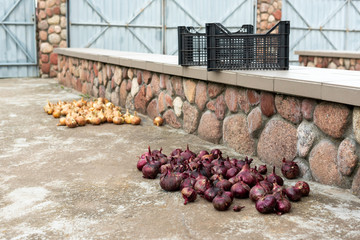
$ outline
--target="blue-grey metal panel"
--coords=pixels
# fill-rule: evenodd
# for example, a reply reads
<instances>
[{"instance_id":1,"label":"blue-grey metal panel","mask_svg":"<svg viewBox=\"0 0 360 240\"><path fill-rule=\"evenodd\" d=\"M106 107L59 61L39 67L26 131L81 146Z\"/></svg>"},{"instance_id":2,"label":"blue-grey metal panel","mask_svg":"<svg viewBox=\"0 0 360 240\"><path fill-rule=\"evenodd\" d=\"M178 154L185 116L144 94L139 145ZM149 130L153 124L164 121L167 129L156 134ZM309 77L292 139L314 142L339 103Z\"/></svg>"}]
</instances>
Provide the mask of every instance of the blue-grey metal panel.
<instances>
[{"instance_id":1,"label":"blue-grey metal panel","mask_svg":"<svg viewBox=\"0 0 360 240\"><path fill-rule=\"evenodd\" d=\"M290 20L291 24L290 33L290 61L294 64L298 62L298 56L293 54L295 50L339 50L360 51L360 0L301 0L283 0L282 19L286 20Z\"/></svg>"},{"instance_id":2,"label":"blue-grey metal panel","mask_svg":"<svg viewBox=\"0 0 360 240\"><path fill-rule=\"evenodd\" d=\"M126 51L173 54L177 54L177 34L176 27L179 25L190 25L204 29L206 22L221 22L226 26L237 28L246 23L255 24L255 0L144 0L79 0L77 1L70 1L69 11L70 41L70 47L84 47L101 48Z\"/></svg>"},{"instance_id":3,"label":"blue-grey metal panel","mask_svg":"<svg viewBox=\"0 0 360 240\"><path fill-rule=\"evenodd\" d=\"M0 0L0 74L0 78L11 77L31 77L38 76L38 71L36 49L36 37L35 30L36 32L35 15L35 0Z\"/></svg>"}]
</instances>

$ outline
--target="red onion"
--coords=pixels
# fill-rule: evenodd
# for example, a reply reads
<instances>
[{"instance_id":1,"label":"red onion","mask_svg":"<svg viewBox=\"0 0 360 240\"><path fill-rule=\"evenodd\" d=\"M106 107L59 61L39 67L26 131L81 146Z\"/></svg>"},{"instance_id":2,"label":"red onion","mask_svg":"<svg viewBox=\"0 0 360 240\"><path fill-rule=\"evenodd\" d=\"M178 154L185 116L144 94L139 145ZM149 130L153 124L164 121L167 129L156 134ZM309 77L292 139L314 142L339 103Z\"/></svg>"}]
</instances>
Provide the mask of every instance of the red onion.
<instances>
[{"instance_id":1,"label":"red onion","mask_svg":"<svg viewBox=\"0 0 360 240\"><path fill-rule=\"evenodd\" d=\"M199 194L202 195L203 195L206 190L211 186L210 182L206 179L199 179L201 180L197 180L194 186L195 191Z\"/></svg>"},{"instance_id":2,"label":"red onion","mask_svg":"<svg viewBox=\"0 0 360 240\"><path fill-rule=\"evenodd\" d=\"M148 146L148 151L141 155L137 164L137 167L139 171L142 171L143 166L147 164L148 160L147 162L147 157L151 157L152 156L152 152L151 151L150 146Z\"/></svg>"},{"instance_id":3,"label":"red onion","mask_svg":"<svg viewBox=\"0 0 360 240\"><path fill-rule=\"evenodd\" d=\"M200 151L198 155L196 156L201 159L204 155L209 155L209 153L205 150L201 150L203 151Z\"/></svg>"},{"instance_id":4,"label":"red onion","mask_svg":"<svg viewBox=\"0 0 360 240\"><path fill-rule=\"evenodd\" d=\"M196 154L189 150L189 146L187 144L187 149L179 155L184 159L187 160L191 158L195 158L196 156Z\"/></svg>"},{"instance_id":5,"label":"red onion","mask_svg":"<svg viewBox=\"0 0 360 240\"><path fill-rule=\"evenodd\" d=\"M275 209L278 215L280 215L290 212L291 208L291 204L289 200L284 197L282 197L276 201Z\"/></svg>"},{"instance_id":6,"label":"red onion","mask_svg":"<svg viewBox=\"0 0 360 240\"><path fill-rule=\"evenodd\" d=\"M228 179L231 184L233 185L238 182L239 182L239 179L235 176L233 177L229 179Z\"/></svg>"},{"instance_id":7,"label":"red onion","mask_svg":"<svg viewBox=\"0 0 360 240\"><path fill-rule=\"evenodd\" d=\"M181 149L175 149L175 151L174 149L170 155L173 157L176 156L181 156L179 155L183 152L182 151Z\"/></svg>"},{"instance_id":8,"label":"red onion","mask_svg":"<svg viewBox=\"0 0 360 240\"><path fill-rule=\"evenodd\" d=\"M273 184L265 180L259 182L260 184L264 189L267 193L271 193L273 188Z\"/></svg>"},{"instance_id":9,"label":"red onion","mask_svg":"<svg viewBox=\"0 0 360 240\"><path fill-rule=\"evenodd\" d=\"M137 163L137 168L140 172L142 170L143 166L147 164L147 162L146 158L140 158Z\"/></svg>"},{"instance_id":10,"label":"red onion","mask_svg":"<svg viewBox=\"0 0 360 240\"><path fill-rule=\"evenodd\" d=\"M233 186L232 185L228 180L224 179L222 179L220 178L218 182L217 182L215 186L226 191L231 190L229 189Z\"/></svg>"},{"instance_id":11,"label":"red onion","mask_svg":"<svg viewBox=\"0 0 360 240\"><path fill-rule=\"evenodd\" d=\"M233 207L233 211L238 212L239 212L244 208L246 207L244 206L236 205Z\"/></svg>"},{"instance_id":12,"label":"red onion","mask_svg":"<svg viewBox=\"0 0 360 240\"><path fill-rule=\"evenodd\" d=\"M260 198L264 196L269 193L269 192L264 189L261 185L260 182L257 182L257 184L251 188L250 193L249 191L249 195L250 199L254 201L255 202Z\"/></svg>"},{"instance_id":13,"label":"red onion","mask_svg":"<svg viewBox=\"0 0 360 240\"><path fill-rule=\"evenodd\" d=\"M186 187L181 190L181 192L183 197L185 201L184 200L184 205L185 205L189 202L193 202L195 201L197 197L197 193L196 192L193 188L189 187Z\"/></svg>"},{"instance_id":14,"label":"red onion","mask_svg":"<svg viewBox=\"0 0 360 240\"><path fill-rule=\"evenodd\" d=\"M182 189L186 187L191 187L191 189L194 185L196 181L194 178L190 177L185 179L181 182L180 187L180 189Z\"/></svg>"},{"instance_id":15,"label":"red onion","mask_svg":"<svg viewBox=\"0 0 360 240\"><path fill-rule=\"evenodd\" d=\"M275 170L275 166L273 167L273 171L270 175L269 174L266 178L268 182L273 183L274 183L274 180L278 185L283 186L283 180L280 176L276 175Z\"/></svg>"},{"instance_id":16,"label":"red onion","mask_svg":"<svg viewBox=\"0 0 360 240\"><path fill-rule=\"evenodd\" d=\"M236 176L237 172L238 174L238 169L236 167L232 167L228 169L225 175L226 178L229 179L235 176Z\"/></svg>"},{"instance_id":17,"label":"red onion","mask_svg":"<svg viewBox=\"0 0 360 240\"><path fill-rule=\"evenodd\" d=\"M160 169L160 173L163 174L164 174L169 170L167 169L172 169L171 164L167 163L168 164L161 165Z\"/></svg>"},{"instance_id":18,"label":"red onion","mask_svg":"<svg viewBox=\"0 0 360 240\"><path fill-rule=\"evenodd\" d=\"M170 172L170 170L168 170L168 172L161 176L160 179L160 187L166 191L176 191L180 190L180 186L182 179L181 177Z\"/></svg>"},{"instance_id":19,"label":"red onion","mask_svg":"<svg viewBox=\"0 0 360 240\"><path fill-rule=\"evenodd\" d=\"M249 196L250 188L247 184L242 181L239 182L235 184L231 187L231 191L233 194L235 198L248 198Z\"/></svg>"},{"instance_id":20,"label":"red onion","mask_svg":"<svg viewBox=\"0 0 360 240\"><path fill-rule=\"evenodd\" d=\"M310 192L310 187L308 183L304 181L299 181L295 184L295 188L299 189L300 192L302 196L308 196Z\"/></svg>"},{"instance_id":21,"label":"red onion","mask_svg":"<svg viewBox=\"0 0 360 240\"><path fill-rule=\"evenodd\" d=\"M230 206L232 202L231 198L225 194L224 195L222 191L219 191L217 195L213 200L212 202L215 209L219 211L223 211L227 210Z\"/></svg>"},{"instance_id":22,"label":"red onion","mask_svg":"<svg viewBox=\"0 0 360 240\"><path fill-rule=\"evenodd\" d=\"M250 169L251 172L255 177L257 181L263 181L264 179L264 178L257 170L256 165L255 167Z\"/></svg>"},{"instance_id":23,"label":"red onion","mask_svg":"<svg viewBox=\"0 0 360 240\"><path fill-rule=\"evenodd\" d=\"M217 159L222 157L222 153L221 150L217 149L212 149L210 153L213 155L214 159Z\"/></svg>"},{"instance_id":24,"label":"red onion","mask_svg":"<svg viewBox=\"0 0 360 240\"><path fill-rule=\"evenodd\" d=\"M228 196L228 198L229 196L232 201L234 198L234 196L232 192L230 191L224 191L224 193L223 194Z\"/></svg>"},{"instance_id":25,"label":"red onion","mask_svg":"<svg viewBox=\"0 0 360 240\"><path fill-rule=\"evenodd\" d=\"M265 175L267 172L267 166L265 165L260 165L258 169L258 172L263 175Z\"/></svg>"},{"instance_id":26,"label":"red onion","mask_svg":"<svg viewBox=\"0 0 360 240\"><path fill-rule=\"evenodd\" d=\"M256 202L255 206L257 210L261 213L270 213L274 212L274 209L276 205L276 200L274 196L270 195L265 195L267 196L262 197Z\"/></svg>"},{"instance_id":27,"label":"red onion","mask_svg":"<svg viewBox=\"0 0 360 240\"><path fill-rule=\"evenodd\" d=\"M226 176L227 170L229 170L225 167L223 161L220 165L216 165L211 168L211 172L212 174L216 174L224 176Z\"/></svg>"},{"instance_id":28,"label":"red onion","mask_svg":"<svg viewBox=\"0 0 360 240\"><path fill-rule=\"evenodd\" d=\"M209 176L210 178L212 174L211 173L211 164L207 163L203 163L203 161L199 166L199 168L198 168L201 174L209 178Z\"/></svg>"},{"instance_id":29,"label":"red onion","mask_svg":"<svg viewBox=\"0 0 360 240\"><path fill-rule=\"evenodd\" d=\"M281 171L284 176L289 179L294 179L298 177L300 173L300 170L296 162L292 161L286 161L285 158L281 161L283 162L282 164Z\"/></svg>"},{"instance_id":30,"label":"red onion","mask_svg":"<svg viewBox=\"0 0 360 240\"><path fill-rule=\"evenodd\" d=\"M204 193L204 197L207 201L212 202L212 201L220 190L220 189L215 187L211 187L207 189Z\"/></svg>"},{"instance_id":31,"label":"red onion","mask_svg":"<svg viewBox=\"0 0 360 240\"><path fill-rule=\"evenodd\" d=\"M158 162L153 161L149 161L149 157L148 159L147 157L148 163L144 165L142 169L143 177L149 179L155 179L160 170L160 163Z\"/></svg>"},{"instance_id":32,"label":"red onion","mask_svg":"<svg viewBox=\"0 0 360 240\"><path fill-rule=\"evenodd\" d=\"M275 182L273 185L273 190L272 188L273 196L278 200L285 196L284 193L285 195L283 187L279 185Z\"/></svg>"},{"instance_id":33,"label":"red onion","mask_svg":"<svg viewBox=\"0 0 360 240\"><path fill-rule=\"evenodd\" d=\"M292 201L299 201L301 198L301 194L300 190L294 187L289 187L285 189L284 188L284 192L291 202Z\"/></svg>"},{"instance_id":34,"label":"red onion","mask_svg":"<svg viewBox=\"0 0 360 240\"><path fill-rule=\"evenodd\" d=\"M249 164L247 163L246 163L241 170L237 175L238 178L241 179L242 179L242 181L251 187L255 185L256 183L256 177L251 173Z\"/></svg>"}]
</instances>

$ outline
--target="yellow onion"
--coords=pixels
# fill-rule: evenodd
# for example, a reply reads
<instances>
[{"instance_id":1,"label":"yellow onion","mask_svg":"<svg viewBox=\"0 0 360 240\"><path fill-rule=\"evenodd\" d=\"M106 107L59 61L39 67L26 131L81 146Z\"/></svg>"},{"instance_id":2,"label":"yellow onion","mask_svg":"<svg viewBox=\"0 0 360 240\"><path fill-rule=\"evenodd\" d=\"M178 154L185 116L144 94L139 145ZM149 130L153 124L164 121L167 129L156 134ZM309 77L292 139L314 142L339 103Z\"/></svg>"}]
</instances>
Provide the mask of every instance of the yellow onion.
<instances>
[{"instance_id":1,"label":"yellow onion","mask_svg":"<svg viewBox=\"0 0 360 240\"><path fill-rule=\"evenodd\" d=\"M116 116L112 118L112 120L114 124L119 125L123 124L124 122L124 118Z\"/></svg>"},{"instance_id":2,"label":"yellow onion","mask_svg":"<svg viewBox=\"0 0 360 240\"><path fill-rule=\"evenodd\" d=\"M154 125L158 126L162 126L164 122L163 118L160 117L160 116L156 116L158 117L155 117L153 121Z\"/></svg>"},{"instance_id":3,"label":"yellow onion","mask_svg":"<svg viewBox=\"0 0 360 240\"><path fill-rule=\"evenodd\" d=\"M141 122L141 118L139 117L138 116L136 111L135 111L133 116L131 118L131 124L135 125L139 125Z\"/></svg>"},{"instance_id":4,"label":"yellow onion","mask_svg":"<svg viewBox=\"0 0 360 240\"><path fill-rule=\"evenodd\" d=\"M113 122L113 118L115 118L111 115L108 115L106 118L108 123L112 123Z\"/></svg>"},{"instance_id":5,"label":"yellow onion","mask_svg":"<svg viewBox=\"0 0 360 240\"><path fill-rule=\"evenodd\" d=\"M86 125L86 121L84 117L80 115L75 118L75 119L78 125L81 126L85 126Z\"/></svg>"},{"instance_id":6,"label":"yellow onion","mask_svg":"<svg viewBox=\"0 0 360 240\"><path fill-rule=\"evenodd\" d=\"M130 124L131 124L131 120L132 116L129 112L129 111L127 108L125 115L124 113L124 117L125 123Z\"/></svg>"},{"instance_id":7,"label":"yellow onion","mask_svg":"<svg viewBox=\"0 0 360 240\"><path fill-rule=\"evenodd\" d=\"M67 127L72 128L76 127L77 126L77 122L76 121L73 117L69 116L70 117L66 117L65 122Z\"/></svg>"},{"instance_id":8,"label":"yellow onion","mask_svg":"<svg viewBox=\"0 0 360 240\"><path fill-rule=\"evenodd\" d=\"M58 122L57 126L65 126L66 124L65 120L66 122L66 118L65 117L61 117L59 120L59 124Z\"/></svg>"},{"instance_id":9,"label":"yellow onion","mask_svg":"<svg viewBox=\"0 0 360 240\"><path fill-rule=\"evenodd\" d=\"M52 116L55 118L60 118L61 114L61 111L58 109L57 109L53 111Z\"/></svg>"},{"instance_id":10,"label":"yellow onion","mask_svg":"<svg viewBox=\"0 0 360 240\"><path fill-rule=\"evenodd\" d=\"M90 121L91 123L91 124L95 125L99 125L101 123L101 119L98 117L92 117Z\"/></svg>"}]
</instances>

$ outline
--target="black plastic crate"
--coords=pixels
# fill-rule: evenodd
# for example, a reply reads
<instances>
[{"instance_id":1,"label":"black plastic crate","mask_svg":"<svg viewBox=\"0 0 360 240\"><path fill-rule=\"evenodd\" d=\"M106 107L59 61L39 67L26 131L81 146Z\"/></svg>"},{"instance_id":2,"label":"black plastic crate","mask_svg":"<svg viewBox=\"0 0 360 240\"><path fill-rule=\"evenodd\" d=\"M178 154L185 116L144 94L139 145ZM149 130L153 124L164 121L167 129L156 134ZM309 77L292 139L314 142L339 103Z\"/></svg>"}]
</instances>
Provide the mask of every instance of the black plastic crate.
<instances>
[{"instance_id":1,"label":"black plastic crate","mask_svg":"<svg viewBox=\"0 0 360 240\"><path fill-rule=\"evenodd\" d=\"M289 67L289 45L290 21L282 21L277 24L265 34L243 34L238 32L232 33L222 26L215 23L206 24L207 40L207 67L208 71L219 70L236 70L259 69L272 69L287 70Z\"/></svg>"},{"instance_id":2,"label":"black plastic crate","mask_svg":"<svg viewBox=\"0 0 360 240\"><path fill-rule=\"evenodd\" d=\"M178 61L179 65L186 66L207 66L208 63L207 58L208 51L207 48L207 34L196 31L194 27L188 26L178 26ZM253 25L243 25L240 30L235 32L241 34L252 34L254 30ZM220 27L226 32L230 33L226 28L219 23L216 23L218 27Z\"/></svg>"}]
</instances>

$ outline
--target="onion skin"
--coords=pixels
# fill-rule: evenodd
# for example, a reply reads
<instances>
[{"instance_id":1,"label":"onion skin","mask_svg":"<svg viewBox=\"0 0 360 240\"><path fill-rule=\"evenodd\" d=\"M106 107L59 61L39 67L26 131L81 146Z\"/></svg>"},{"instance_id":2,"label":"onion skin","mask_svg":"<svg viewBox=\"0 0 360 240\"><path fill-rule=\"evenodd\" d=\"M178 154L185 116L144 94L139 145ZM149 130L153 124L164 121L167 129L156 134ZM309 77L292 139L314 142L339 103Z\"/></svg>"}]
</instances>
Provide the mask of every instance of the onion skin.
<instances>
[{"instance_id":1,"label":"onion skin","mask_svg":"<svg viewBox=\"0 0 360 240\"><path fill-rule=\"evenodd\" d=\"M286 161L285 158L281 161L283 162L282 164L281 171L284 177L286 177L288 179L293 179L297 178L300 174L300 170L296 162L292 161Z\"/></svg>"},{"instance_id":2,"label":"onion skin","mask_svg":"<svg viewBox=\"0 0 360 240\"><path fill-rule=\"evenodd\" d=\"M189 202L193 202L195 201L197 197L197 193L196 192L193 188L189 187L186 187L181 190L181 192L183 197L185 201L184 200L184 205L185 205Z\"/></svg>"},{"instance_id":3,"label":"onion skin","mask_svg":"<svg viewBox=\"0 0 360 240\"><path fill-rule=\"evenodd\" d=\"M266 195L258 200L255 205L256 209L261 213L265 214L266 213L270 213L274 212L276 204L276 200L274 196L270 195Z\"/></svg>"},{"instance_id":4,"label":"onion skin","mask_svg":"<svg viewBox=\"0 0 360 240\"><path fill-rule=\"evenodd\" d=\"M308 183L304 181L299 181L295 184L295 188L299 189L300 192L303 197L306 196L308 196L310 192L310 187Z\"/></svg>"}]
</instances>

